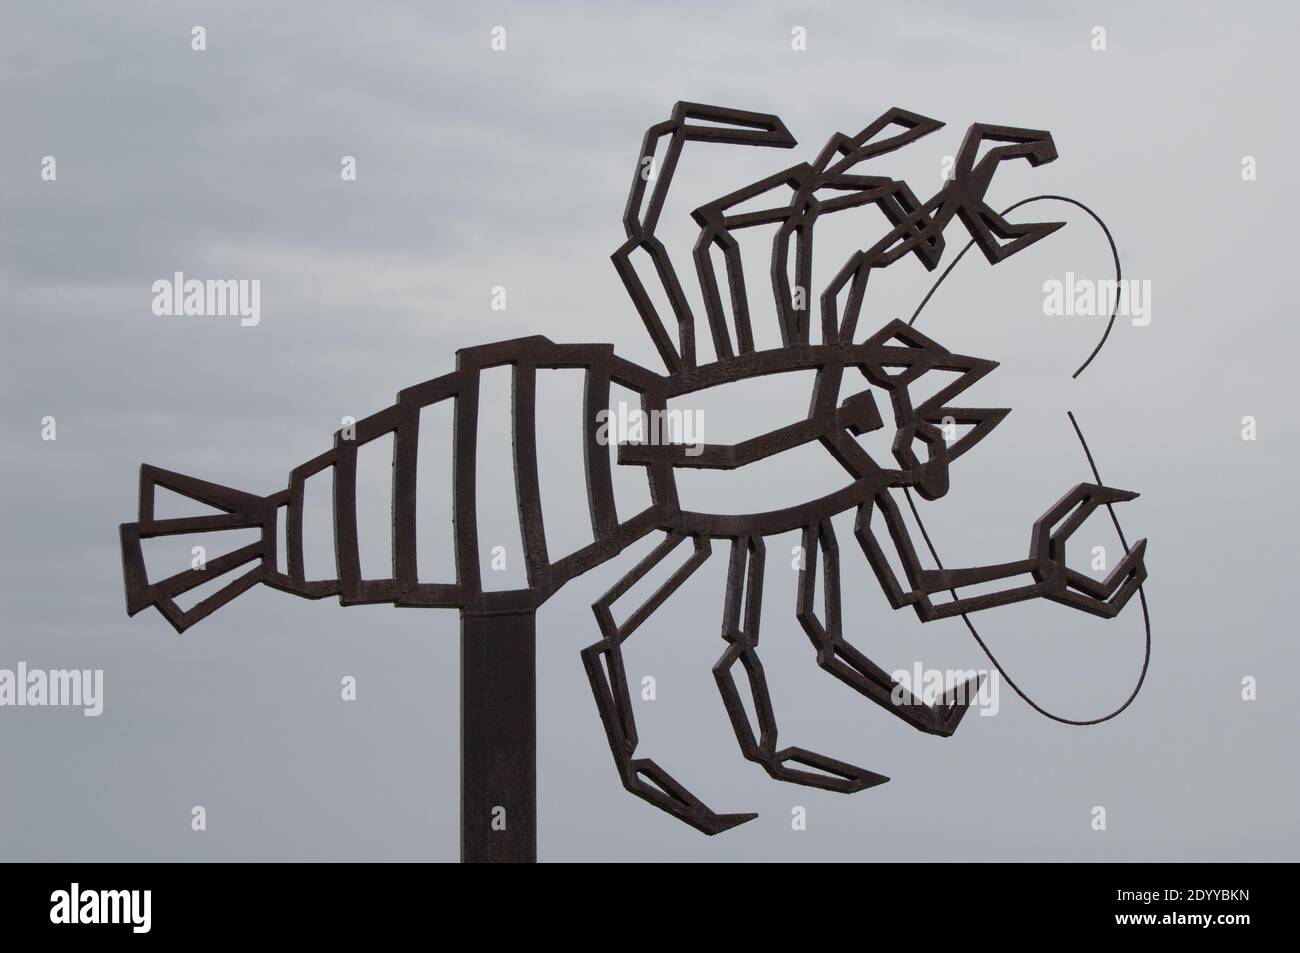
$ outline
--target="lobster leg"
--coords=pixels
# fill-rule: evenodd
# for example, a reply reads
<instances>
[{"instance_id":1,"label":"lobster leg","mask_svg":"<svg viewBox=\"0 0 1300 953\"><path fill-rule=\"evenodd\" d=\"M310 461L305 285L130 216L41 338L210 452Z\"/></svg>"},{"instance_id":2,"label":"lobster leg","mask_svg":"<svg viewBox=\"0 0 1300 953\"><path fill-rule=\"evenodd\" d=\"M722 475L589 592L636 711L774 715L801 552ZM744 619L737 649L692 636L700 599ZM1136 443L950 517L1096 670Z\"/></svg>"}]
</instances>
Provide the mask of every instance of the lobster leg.
<instances>
[{"instance_id":1,"label":"lobster leg","mask_svg":"<svg viewBox=\"0 0 1300 953\"><path fill-rule=\"evenodd\" d=\"M757 652L764 568L765 549L760 537L733 539L728 576L722 636L730 645L712 669L745 758L761 765L772 778L845 793L855 792L889 781L887 777L799 747L776 748L778 730L763 667ZM731 671L739 660L748 678L759 730L757 738ZM797 764L814 770L795 768L790 764Z\"/></svg>"},{"instance_id":2,"label":"lobster leg","mask_svg":"<svg viewBox=\"0 0 1300 953\"><path fill-rule=\"evenodd\" d=\"M859 508L855 533L891 605L897 609L911 604L922 621L946 618L1041 597L1106 618L1115 617L1147 578L1144 560L1146 540L1137 541L1107 578L1098 582L1066 566L1065 552L1068 539L1098 507L1134 499L1138 494L1096 484L1078 484L1034 524L1028 559L972 568L925 570L921 564L898 505L886 490ZM904 571L906 587L897 579L886 558L884 548L870 526L872 507L877 505ZM1005 583L1000 589L971 596L958 596L959 588L994 582ZM929 597L947 591L953 600L936 604ZM1009 580L1029 580L1017 586Z\"/></svg>"},{"instance_id":3,"label":"lobster leg","mask_svg":"<svg viewBox=\"0 0 1300 953\"><path fill-rule=\"evenodd\" d=\"M657 224L684 146L689 140L792 149L796 142L778 116L684 102L676 103L670 119L652 126L645 134L623 220L627 240L610 256L666 367L672 372L696 366L695 318L665 244L656 235ZM716 280L712 288L705 284L709 320L719 357L731 356L730 342L716 302ZM677 325L677 344L673 342L665 315L660 315L646 287L657 284L666 296ZM663 139L667 141L662 168L654 170L655 149ZM650 259L648 269L643 257ZM740 326L742 335L748 326Z\"/></svg>"},{"instance_id":4,"label":"lobster leg","mask_svg":"<svg viewBox=\"0 0 1300 953\"><path fill-rule=\"evenodd\" d=\"M604 638L583 650L582 657L624 788L706 834L717 834L754 818L756 813L718 815L681 785L652 759L634 757L638 741L621 649L622 642L675 592L711 554L710 542L704 536L693 536L694 553L668 580L621 624L614 622L611 605L659 563L687 537L679 533L670 533L663 542L592 606Z\"/></svg>"},{"instance_id":5,"label":"lobster leg","mask_svg":"<svg viewBox=\"0 0 1300 953\"><path fill-rule=\"evenodd\" d=\"M838 546L831 522L825 519L818 525L804 528L802 545L804 564L799 573L797 617L817 651L818 665L861 694L921 731L944 736L952 735L978 692L984 676L979 674L951 690L933 705L926 705L881 668L843 639L841 625ZM815 604L816 568L819 553L825 571L823 608L820 618Z\"/></svg>"}]
</instances>

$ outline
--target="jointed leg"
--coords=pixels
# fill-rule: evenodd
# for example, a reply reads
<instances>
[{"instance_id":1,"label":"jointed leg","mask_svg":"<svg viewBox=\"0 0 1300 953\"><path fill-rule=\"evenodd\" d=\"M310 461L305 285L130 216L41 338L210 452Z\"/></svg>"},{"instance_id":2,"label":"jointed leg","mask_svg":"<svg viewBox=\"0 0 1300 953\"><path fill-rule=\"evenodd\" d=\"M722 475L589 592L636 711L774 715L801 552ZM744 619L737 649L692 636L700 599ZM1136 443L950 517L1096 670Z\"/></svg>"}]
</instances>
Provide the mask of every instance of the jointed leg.
<instances>
[{"instance_id":1,"label":"jointed leg","mask_svg":"<svg viewBox=\"0 0 1300 953\"><path fill-rule=\"evenodd\" d=\"M696 365L695 318L678 278L672 259L662 241L656 235L657 226L684 144L692 140L784 148L794 147L795 141L778 116L690 103L677 103L670 119L650 127L643 140L623 220L627 240L610 256L665 365L674 372ZM722 343L727 335L707 284L705 290L711 327L720 358L732 354ZM673 342L666 320L658 311L646 287L657 283L667 297L677 327L677 344ZM664 160L660 169L653 168L655 152L661 140L666 140ZM637 263L643 250L650 259L654 275Z\"/></svg>"},{"instance_id":2,"label":"jointed leg","mask_svg":"<svg viewBox=\"0 0 1300 953\"><path fill-rule=\"evenodd\" d=\"M617 766L626 789L707 834L715 834L755 818L755 814L717 814L696 798L651 759L633 757L637 744L636 728L621 651L622 642L680 587L711 554L707 537L694 536L694 554L642 605L621 624L615 623L611 610L613 604L682 542L686 537L674 532L592 606L604 638L583 650L582 657Z\"/></svg>"},{"instance_id":3,"label":"jointed leg","mask_svg":"<svg viewBox=\"0 0 1300 953\"><path fill-rule=\"evenodd\" d=\"M842 638L838 547L833 527L829 520L804 530L802 545L804 563L799 575L798 619L815 647L819 666L885 709L923 732L947 736L953 733L979 690L983 676L979 675L950 690L940 702L928 706ZM825 572L823 608L823 618L819 618L815 604L816 568L819 551Z\"/></svg>"},{"instance_id":4,"label":"jointed leg","mask_svg":"<svg viewBox=\"0 0 1300 953\"><path fill-rule=\"evenodd\" d=\"M1042 597L1106 618L1117 615L1147 577L1143 558L1147 541L1139 540L1104 581L1094 580L1066 566L1065 542L1099 506L1132 500L1138 494L1093 484L1078 484L1034 524L1028 559L973 568L923 570L898 505L887 490L860 507L854 532L893 608L911 605L924 622ZM870 525L873 506L878 506L906 577L907 588L896 578ZM959 597L956 590L962 587L1029 576L1027 583L973 596ZM935 605L929 596L951 591L953 600Z\"/></svg>"},{"instance_id":5,"label":"jointed leg","mask_svg":"<svg viewBox=\"0 0 1300 953\"><path fill-rule=\"evenodd\" d=\"M730 645L714 667L713 671L744 756L761 765L774 778L839 792L854 792L886 782L888 777L797 747L776 748L778 730L763 667L757 652L760 622L765 550L761 538L734 539L728 575L722 636ZM757 738L734 679L732 670L737 660L744 667L754 704L759 732ZM791 762L816 770L812 771L791 767Z\"/></svg>"}]
</instances>

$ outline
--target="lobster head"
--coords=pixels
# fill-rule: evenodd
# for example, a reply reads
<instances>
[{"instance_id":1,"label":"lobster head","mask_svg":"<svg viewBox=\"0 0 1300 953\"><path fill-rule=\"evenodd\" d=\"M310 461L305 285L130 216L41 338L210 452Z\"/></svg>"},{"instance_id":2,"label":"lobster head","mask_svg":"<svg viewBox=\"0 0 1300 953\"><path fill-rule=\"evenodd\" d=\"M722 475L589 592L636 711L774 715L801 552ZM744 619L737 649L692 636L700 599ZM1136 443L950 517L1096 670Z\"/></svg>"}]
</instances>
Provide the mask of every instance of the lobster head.
<instances>
[{"instance_id":1,"label":"lobster head","mask_svg":"<svg viewBox=\"0 0 1300 953\"><path fill-rule=\"evenodd\" d=\"M914 487L923 498L931 500L942 497L949 489L949 464L977 444L1009 413L1009 409L953 406L948 403L998 366L996 361L955 354L901 321L894 320L870 337L861 347L860 362L853 365L868 383L888 393L895 431L891 449L901 485ZM844 399L839 408L839 424L855 437L886 426L885 418L874 407L874 396L870 388ZM929 386L939 371L957 375L941 387ZM894 475L887 463L873 459L871 463Z\"/></svg>"}]
</instances>

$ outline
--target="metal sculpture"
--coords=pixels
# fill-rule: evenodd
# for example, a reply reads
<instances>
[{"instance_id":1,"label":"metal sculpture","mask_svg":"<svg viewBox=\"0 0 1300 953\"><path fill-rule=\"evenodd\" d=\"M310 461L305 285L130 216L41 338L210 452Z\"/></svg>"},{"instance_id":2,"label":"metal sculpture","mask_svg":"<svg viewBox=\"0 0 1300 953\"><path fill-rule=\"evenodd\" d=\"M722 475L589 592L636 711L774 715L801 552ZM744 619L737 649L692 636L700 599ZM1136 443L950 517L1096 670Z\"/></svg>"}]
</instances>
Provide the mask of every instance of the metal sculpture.
<instances>
[{"instance_id":1,"label":"metal sculpture","mask_svg":"<svg viewBox=\"0 0 1300 953\"><path fill-rule=\"evenodd\" d=\"M535 611L561 586L657 530L664 540L593 605L601 638L581 653L622 782L632 792L705 833L717 834L756 815L714 813L651 758L637 757L637 735L621 646L709 557L715 539L730 546L721 633L728 646L713 671L744 756L775 778L846 793L888 781L883 775L798 747L778 747L777 723L758 652L765 536L800 530L806 561L800 572L795 616L813 644L820 667L922 732L950 736L964 716L979 680L926 705L843 638L836 514L856 510L855 536L892 607L911 606L923 622L1041 597L1102 617L1115 616L1145 581L1144 539L1100 583L1066 566L1068 538L1097 507L1132 499L1136 494L1089 482L1070 489L1033 525L1028 556L982 567L925 570L892 490L936 500L948 491L950 465L986 436L1009 411L948 404L998 365L993 361L953 354L903 321L892 321L857 344L854 339L870 274L910 254L934 271L945 250L944 230L955 217L993 265L1049 235L1064 223L1010 223L983 199L998 165L1022 157L1033 167L1057 158L1050 133L988 124L970 127L949 180L925 202L904 181L857 173L856 167L926 136L943 124L893 108L855 135L834 134L813 162L791 166L694 211L701 230L694 254L715 360L697 362L695 318L656 226L682 150L688 140L790 149L796 142L777 116L680 102L644 139L624 219L627 238L612 259L668 373L658 374L616 356L610 344L560 344L532 336L460 350L455 371L401 391L393 405L336 434L333 448L291 471L287 489L262 497L146 465L141 470L139 520L120 527L128 613L154 606L181 632L259 582L306 598L338 597L341 603L458 608L462 619L462 859L535 860ZM617 463L645 469L652 504L620 519L597 412L608 407L612 383L637 391L644 412L664 411L670 399L751 377L802 369L816 372L807 418L735 445L620 444ZM510 591L484 591L480 580L475 483L480 373L505 364L513 367L513 457L527 586ZM538 370L568 368L585 372L583 432L592 542L561 559L549 557L539 490L534 406ZM812 442L821 445L847 473L847 485L832 493L779 510L736 516L683 510L674 475L682 467L733 469ZM454 401L454 584L421 583L417 572L416 473L420 411L441 401ZM363 579L358 551L356 483L357 448L391 433L394 439L392 502L393 576ZM820 295L820 332L814 342L804 292L811 284L813 228L821 216L874 203L891 227L874 245L853 255ZM756 349L736 231L776 223L771 269L782 346ZM150 582L140 541L153 537L252 527L261 539L197 568ZM302 544L304 483L327 469L333 472L337 579L306 579ZM638 608L617 624L611 608L632 586L684 544L691 556ZM894 466L874 459L854 438L884 426L873 389L888 397L895 424ZM157 486L216 508L215 515L157 520L153 504ZM185 612L176 597L247 564L246 572ZM961 375L929 398L914 403L908 387L932 369ZM673 313L659 314L633 258L644 251ZM721 250L730 302L729 324L710 247ZM751 721L736 682L737 663L748 681L757 721ZM1002 581L1002 589L963 598L958 589ZM941 428L946 419L971 429L950 444ZM743 213L731 211L741 203L771 197L771 207ZM667 139L658 175L645 174L647 161ZM845 375L863 388L840 402ZM818 561L824 575L822 605L814 601ZM870 515L879 510L888 534L873 533ZM279 509L287 509L285 539L276 539ZM903 580L890 569L890 549L903 566ZM277 570L279 546L287 549L287 573ZM498 831L491 819L503 809L508 822Z\"/></svg>"}]
</instances>

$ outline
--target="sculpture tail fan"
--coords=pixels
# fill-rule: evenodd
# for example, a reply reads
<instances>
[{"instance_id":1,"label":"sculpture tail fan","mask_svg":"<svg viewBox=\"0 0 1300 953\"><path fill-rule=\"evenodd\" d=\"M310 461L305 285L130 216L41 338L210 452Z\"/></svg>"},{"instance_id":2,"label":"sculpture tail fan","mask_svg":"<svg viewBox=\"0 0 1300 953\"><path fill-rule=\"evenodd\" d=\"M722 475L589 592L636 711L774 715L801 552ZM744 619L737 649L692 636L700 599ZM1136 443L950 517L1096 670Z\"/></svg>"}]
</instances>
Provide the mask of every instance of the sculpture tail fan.
<instances>
[{"instance_id":1,"label":"sculpture tail fan","mask_svg":"<svg viewBox=\"0 0 1300 953\"><path fill-rule=\"evenodd\" d=\"M276 572L276 521L279 498L257 496L145 464L141 466L138 522L120 525L125 591L129 616L154 605L179 633ZM215 533L251 529L261 530L254 541L209 559L205 548L194 547L190 568L150 582L142 541L153 538ZM210 514L160 519L155 518L155 492L159 486L212 509ZM177 604L176 598L229 575L230 580L186 609Z\"/></svg>"}]
</instances>

